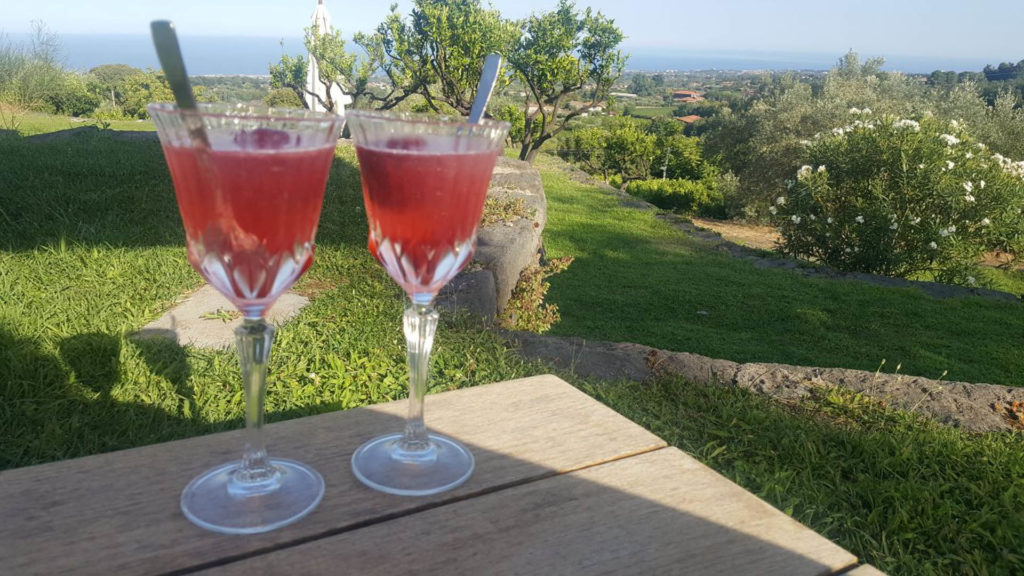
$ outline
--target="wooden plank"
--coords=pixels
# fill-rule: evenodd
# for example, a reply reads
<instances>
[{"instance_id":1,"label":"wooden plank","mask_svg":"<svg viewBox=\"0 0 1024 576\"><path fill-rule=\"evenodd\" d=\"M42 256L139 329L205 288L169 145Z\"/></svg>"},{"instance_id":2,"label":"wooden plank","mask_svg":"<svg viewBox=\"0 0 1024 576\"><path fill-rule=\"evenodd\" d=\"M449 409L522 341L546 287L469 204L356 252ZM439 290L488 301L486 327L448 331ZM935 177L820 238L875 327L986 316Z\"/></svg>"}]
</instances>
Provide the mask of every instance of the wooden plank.
<instances>
[{"instance_id":1,"label":"wooden plank","mask_svg":"<svg viewBox=\"0 0 1024 576\"><path fill-rule=\"evenodd\" d=\"M508 489L225 566L202 574L251 576L257 574L336 574L340 570L352 574L423 575L583 574L826 575L857 565L855 557L675 448L668 448Z\"/></svg>"},{"instance_id":2,"label":"wooden plank","mask_svg":"<svg viewBox=\"0 0 1024 576\"><path fill-rule=\"evenodd\" d=\"M363 442L376 435L401 429L406 406L405 401L278 423L267 427L270 453L310 463L326 478L327 492L321 507L301 522L268 534L242 537L218 535L197 528L184 519L178 507L179 492L192 477L211 466L237 457L243 439L238 431L0 473L0 555L5 569L17 574L152 574L187 570L339 532L384 517L392 517L504 487L660 448L665 442L557 378L547 375L428 396L426 403L427 426L464 441L476 455L477 467L472 479L452 492L427 498L403 498L377 493L359 484L350 472L350 455Z\"/></svg>"}]
</instances>

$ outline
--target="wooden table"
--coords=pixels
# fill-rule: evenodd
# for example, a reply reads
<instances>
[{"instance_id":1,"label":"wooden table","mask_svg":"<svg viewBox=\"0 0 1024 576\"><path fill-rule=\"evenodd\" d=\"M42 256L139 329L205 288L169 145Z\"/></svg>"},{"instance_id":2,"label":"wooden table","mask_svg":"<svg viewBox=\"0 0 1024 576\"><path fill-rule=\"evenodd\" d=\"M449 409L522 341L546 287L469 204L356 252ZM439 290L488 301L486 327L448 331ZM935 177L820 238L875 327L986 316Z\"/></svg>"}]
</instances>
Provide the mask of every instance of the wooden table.
<instances>
[{"instance_id":1,"label":"wooden table","mask_svg":"<svg viewBox=\"0 0 1024 576\"><path fill-rule=\"evenodd\" d=\"M351 476L349 460L354 449L373 435L401 429L405 401L277 423L267 428L270 453L310 463L326 477L326 496L317 510L298 523L264 535L226 536L203 531L186 521L177 507L180 491L195 474L235 457L243 441L238 431L14 470L0 472L0 573L7 574L625 574L836 574L855 568L858 559L635 424L553 376L540 376L429 396L426 410L428 426L465 442L476 455L477 469L468 483L451 492L427 498L395 497L366 489Z\"/></svg>"}]
</instances>

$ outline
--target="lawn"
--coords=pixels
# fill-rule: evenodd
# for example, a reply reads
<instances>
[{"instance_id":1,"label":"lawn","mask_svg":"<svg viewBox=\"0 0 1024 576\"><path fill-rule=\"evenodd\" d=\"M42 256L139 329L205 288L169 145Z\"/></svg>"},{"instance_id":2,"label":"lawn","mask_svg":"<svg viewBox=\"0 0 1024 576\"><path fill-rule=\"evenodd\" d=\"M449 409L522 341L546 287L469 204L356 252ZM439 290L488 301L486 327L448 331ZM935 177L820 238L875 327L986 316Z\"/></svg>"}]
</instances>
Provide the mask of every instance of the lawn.
<instances>
[{"instance_id":1,"label":"lawn","mask_svg":"<svg viewBox=\"0 0 1024 576\"><path fill-rule=\"evenodd\" d=\"M86 135L67 142L29 143L18 137L0 138L0 339L0 469L125 448L241 426L242 407L237 360L234 352L210 352L158 341L136 341L128 336L167 309L177 298L202 284L185 259L184 237L164 159L157 143L113 141L102 135ZM399 290L365 249L366 225L352 150L341 147L332 170L319 232L316 262L297 289L316 297L295 322L278 332L269 378L268 409L271 420L396 399L406 394L405 350L400 321L403 306ZM432 389L446 389L512 378L530 373L525 364L506 350L499 338L469 323L449 318L438 334Z\"/></svg>"},{"instance_id":2,"label":"lawn","mask_svg":"<svg viewBox=\"0 0 1024 576\"><path fill-rule=\"evenodd\" d=\"M182 228L158 144L114 141L102 135L87 135L67 142L29 143L17 135L0 136L0 470L241 427L242 403L236 354L180 347L168 342L134 340L128 336L203 282L186 263ZM570 181L553 159L538 159L549 200L548 254L577 256L569 270L553 278L549 299L562 308L558 334L627 341L739 360L762 360L875 369L881 358L909 373L1021 384L1022 307L975 298L936 301L915 292L804 278L785 271L764 271L707 250L647 213L625 208L600 189ZM1024 439L1021 434L970 435L885 409L852 394L824 393L800 405L782 405L740 390L705 388L669 379L646 384L585 382L564 374L566 379L865 559L895 574L1011 574L1024 572ZM297 287L314 302L278 333L269 378L270 421L401 398L406 394L404 339L400 330L401 294L365 250L366 227L352 151L339 146L326 196L315 264ZM549 371L518 359L495 335L464 318L447 316L435 347L433 390L451 389ZM67 119L41 119L37 125L58 130Z\"/></svg>"},{"instance_id":3,"label":"lawn","mask_svg":"<svg viewBox=\"0 0 1024 576\"><path fill-rule=\"evenodd\" d=\"M972 296L939 301L914 288L894 289L851 281L807 278L791 271L764 269L710 249L655 218L654 213L624 207L608 189L574 183L552 160L541 157L542 174L550 217L544 235L548 257L575 256L568 270L552 278L547 301L558 305L563 320L551 332L599 340L629 342L743 362L766 362L876 370L885 360L883 370L947 380L1024 386L1024 305Z\"/></svg>"}]
</instances>

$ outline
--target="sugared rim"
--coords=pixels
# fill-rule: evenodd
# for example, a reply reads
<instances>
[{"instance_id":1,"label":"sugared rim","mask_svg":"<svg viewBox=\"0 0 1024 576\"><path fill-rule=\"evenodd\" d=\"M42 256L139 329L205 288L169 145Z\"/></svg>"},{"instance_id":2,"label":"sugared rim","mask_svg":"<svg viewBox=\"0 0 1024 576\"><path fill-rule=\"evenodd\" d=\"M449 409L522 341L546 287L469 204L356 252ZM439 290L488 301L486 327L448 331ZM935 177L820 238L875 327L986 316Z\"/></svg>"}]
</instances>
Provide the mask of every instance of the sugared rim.
<instances>
[{"instance_id":1,"label":"sugared rim","mask_svg":"<svg viewBox=\"0 0 1024 576\"><path fill-rule=\"evenodd\" d=\"M397 121L415 124L472 128L480 128L491 129L504 127L510 128L511 124L507 122L493 119L481 119L479 123L470 123L464 116L434 115L420 113L374 110L352 110L345 113L349 119L359 119L365 121Z\"/></svg>"},{"instance_id":2,"label":"sugared rim","mask_svg":"<svg viewBox=\"0 0 1024 576\"><path fill-rule=\"evenodd\" d=\"M201 117L238 117L250 120L285 120L297 122L313 122L336 121L343 120L345 116L332 113L290 108L278 108L259 105L236 103L197 103L198 110L197 114ZM175 103L165 102L157 102L147 105L147 111L173 115L180 115L181 111Z\"/></svg>"}]
</instances>

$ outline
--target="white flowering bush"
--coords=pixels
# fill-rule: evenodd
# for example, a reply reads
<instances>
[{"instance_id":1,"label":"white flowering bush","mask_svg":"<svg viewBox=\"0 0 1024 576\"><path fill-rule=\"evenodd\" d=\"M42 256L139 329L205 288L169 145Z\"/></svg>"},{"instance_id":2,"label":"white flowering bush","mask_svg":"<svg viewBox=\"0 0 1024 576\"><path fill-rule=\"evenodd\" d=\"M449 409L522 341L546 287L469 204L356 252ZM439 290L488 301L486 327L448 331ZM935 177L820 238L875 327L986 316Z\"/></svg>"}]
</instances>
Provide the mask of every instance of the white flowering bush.
<instances>
[{"instance_id":1,"label":"white flowering bush","mask_svg":"<svg viewBox=\"0 0 1024 576\"><path fill-rule=\"evenodd\" d=\"M872 116L860 110L850 110L850 124L819 135L805 145L807 161L786 184L787 192L776 198L769 209L781 233L784 252L818 261L838 269L904 277L932 276L938 281L976 286L982 280L976 269L983 254L990 249L1020 254L1024 244L1024 165L993 153L972 138L962 122L945 123L929 116L917 119Z\"/></svg>"}]
</instances>

